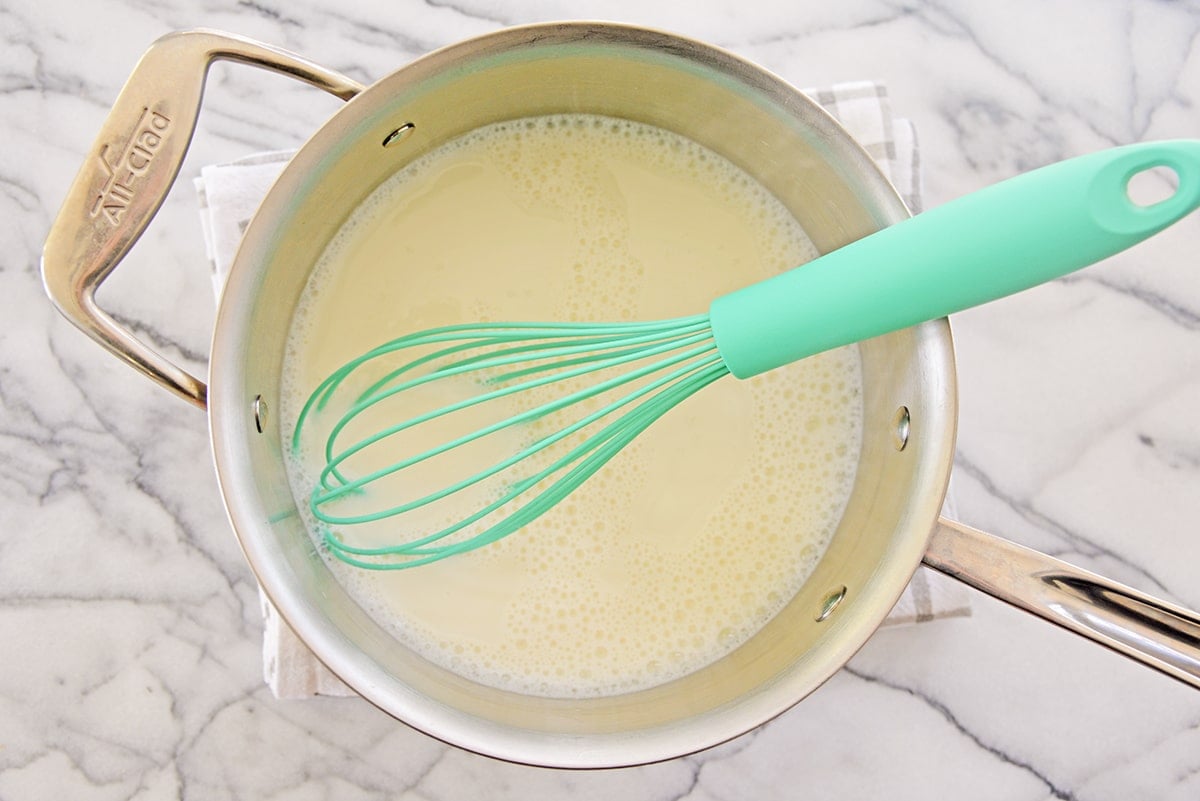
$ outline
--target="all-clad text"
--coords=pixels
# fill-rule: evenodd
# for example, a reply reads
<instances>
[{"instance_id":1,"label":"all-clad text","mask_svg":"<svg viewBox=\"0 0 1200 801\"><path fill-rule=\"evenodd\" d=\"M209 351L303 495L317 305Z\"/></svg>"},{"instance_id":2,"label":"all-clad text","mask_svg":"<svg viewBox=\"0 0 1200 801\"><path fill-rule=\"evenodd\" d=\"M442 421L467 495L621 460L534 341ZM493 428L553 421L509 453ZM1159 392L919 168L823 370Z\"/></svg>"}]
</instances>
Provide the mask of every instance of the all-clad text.
<instances>
[{"instance_id":1,"label":"all-clad text","mask_svg":"<svg viewBox=\"0 0 1200 801\"><path fill-rule=\"evenodd\" d=\"M91 217L102 216L108 223L114 226L120 223L124 213L134 198L139 182L148 170L172 123L171 119L161 113L145 108L128 141L115 160L110 157L115 149L105 144L98 155L99 163L107 178L97 192L91 211Z\"/></svg>"}]
</instances>

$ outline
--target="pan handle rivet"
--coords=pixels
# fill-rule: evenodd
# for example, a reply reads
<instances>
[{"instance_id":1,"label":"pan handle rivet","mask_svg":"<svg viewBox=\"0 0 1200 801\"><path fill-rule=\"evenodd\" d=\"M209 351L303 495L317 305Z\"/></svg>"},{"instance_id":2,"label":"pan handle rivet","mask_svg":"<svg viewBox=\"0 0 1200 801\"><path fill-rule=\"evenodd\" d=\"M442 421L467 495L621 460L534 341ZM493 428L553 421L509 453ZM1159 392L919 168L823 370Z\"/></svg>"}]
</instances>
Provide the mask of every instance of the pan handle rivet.
<instances>
[{"instance_id":1,"label":"pan handle rivet","mask_svg":"<svg viewBox=\"0 0 1200 801\"><path fill-rule=\"evenodd\" d=\"M391 147L399 143L408 137L415 129L415 124L411 122L408 122L391 131L382 141L382 146L386 148Z\"/></svg>"},{"instance_id":2,"label":"pan handle rivet","mask_svg":"<svg viewBox=\"0 0 1200 801\"><path fill-rule=\"evenodd\" d=\"M840 604L844 599L847 593L847 587L843 585L827 594L820 605L819 611L815 618L817 622L825 621Z\"/></svg>"},{"instance_id":3,"label":"pan handle rivet","mask_svg":"<svg viewBox=\"0 0 1200 801\"><path fill-rule=\"evenodd\" d=\"M893 421L893 443L897 451L904 451L909 437L910 429L910 414L909 409L905 406L900 406L897 411Z\"/></svg>"},{"instance_id":4,"label":"pan handle rivet","mask_svg":"<svg viewBox=\"0 0 1200 801\"><path fill-rule=\"evenodd\" d=\"M258 433L263 433L266 427L266 425L269 409L267 404L261 395L257 395L254 400L252 407L256 429Z\"/></svg>"}]
</instances>

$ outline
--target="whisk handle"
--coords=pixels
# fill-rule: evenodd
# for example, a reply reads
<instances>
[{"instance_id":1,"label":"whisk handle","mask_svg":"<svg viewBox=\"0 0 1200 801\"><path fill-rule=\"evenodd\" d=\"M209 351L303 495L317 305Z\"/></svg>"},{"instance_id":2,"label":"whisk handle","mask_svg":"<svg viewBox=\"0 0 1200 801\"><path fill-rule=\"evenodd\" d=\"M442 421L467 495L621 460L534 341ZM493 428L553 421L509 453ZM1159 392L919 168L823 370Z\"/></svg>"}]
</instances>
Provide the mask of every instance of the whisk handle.
<instances>
[{"instance_id":1,"label":"whisk handle","mask_svg":"<svg viewBox=\"0 0 1200 801\"><path fill-rule=\"evenodd\" d=\"M716 299L709 309L716 344L732 374L743 379L825 350L877 336L994 300L1061 276L1114 255L1174 223L1200 205L1200 140L1178 140L1129 145L1067 160L1020 175L898 223L790 271ZM1129 183L1136 175L1163 167L1176 175L1179 184L1167 198L1144 206L1130 198Z\"/></svg>"}]
</instances>

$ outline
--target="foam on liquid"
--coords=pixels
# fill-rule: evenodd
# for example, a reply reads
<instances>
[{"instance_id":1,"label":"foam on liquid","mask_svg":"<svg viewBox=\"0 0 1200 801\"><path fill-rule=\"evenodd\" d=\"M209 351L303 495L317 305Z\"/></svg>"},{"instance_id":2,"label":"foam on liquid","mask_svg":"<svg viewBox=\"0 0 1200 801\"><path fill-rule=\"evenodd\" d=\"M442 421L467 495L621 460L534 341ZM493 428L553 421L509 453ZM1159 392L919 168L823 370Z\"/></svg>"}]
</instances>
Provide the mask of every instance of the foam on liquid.
<instances>
[{"instance_id":1,"label":"foam on liquid","mask_svg":"<svg viewBox=\"0 0 1200 801\"><path fill-rule=\"evenodd\" d=\"M810 574L838 523L852 484L861 434L861 370L856 347L816 356L745 382L725 377L671 411L553 511L497 544L427 566L396 572L362 571L328 559L345 587L372 616L424 656L477 681L520 692L557 696L595 696L653 686L700 668L736 648L782 608ZM801 228L774 197L735 166L690 140L639 123L571 114L508 122L475 131L426 155L387 181L352 217L324 255L295 314L286 362L283 419L292 421L315 384L346 361L387 339L433 326L473 321L661 319L703 312L713 298L816 256ZM302 508L320 461L308 453L293 466L293 489ZM398 517L370 536L400 541L385 526L404 526Z\"/></svg>"}]
</instances>

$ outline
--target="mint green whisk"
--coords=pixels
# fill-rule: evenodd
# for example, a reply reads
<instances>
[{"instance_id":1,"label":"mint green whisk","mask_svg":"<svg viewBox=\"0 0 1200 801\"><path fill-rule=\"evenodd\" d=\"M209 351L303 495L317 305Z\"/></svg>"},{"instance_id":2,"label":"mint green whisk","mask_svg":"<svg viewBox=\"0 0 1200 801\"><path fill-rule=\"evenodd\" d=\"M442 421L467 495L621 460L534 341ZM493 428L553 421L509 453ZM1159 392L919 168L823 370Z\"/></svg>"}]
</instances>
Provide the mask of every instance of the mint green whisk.
<instances>
[{"instance_id":1,"label":"mint green whisk","mask_svg":"<svg viewBox=\"0 0 1200 801\"><path fill-rule=\"evenodd\" d=\"M705 314L653 322L609 323L486 323L445 326L400 337L355 358L326 378L309 397L294 428L293 448L299 451L303 429L315 414L325 415L333 398L350 396L349 408L337 414L324 443L324 465L307 501L329 551L340 560L362 568L391 570L417 566L487 545L525 526L568 496L652 423L694 393L726 375L747 378L817 353L937 318L1008 295L1100 261L1171 225L1200 205L1200 141L1179 140L1115 148L1035 170L901 222L800 267L716 299ZM436 490L405 500L380 492L379 508L361 508L381 481L490 437L534 430L536 422L575 412L577 416L547 434L539 432L515 452ZM594 382L373 470L355 472L354 460L417 428L470 408L588 379ZM501 486L453 522L381 547L351 546L340 533L342 528L403 516L499 479ZM355 420L390 399L435 383L473 378L479 391L363 436L347 435ZM1170 197L1143 207L1129 198L1128 184L1135 175L1156 168L1172 170L1179 182ZM350 391L344 384L370 370L383 373L363 391ZM532 456L555 449L543 467L527 468Z\"/></svg>"}]
</instances>

